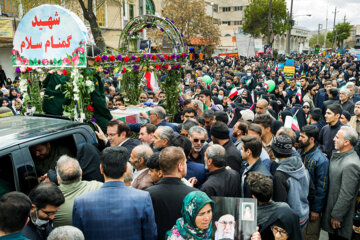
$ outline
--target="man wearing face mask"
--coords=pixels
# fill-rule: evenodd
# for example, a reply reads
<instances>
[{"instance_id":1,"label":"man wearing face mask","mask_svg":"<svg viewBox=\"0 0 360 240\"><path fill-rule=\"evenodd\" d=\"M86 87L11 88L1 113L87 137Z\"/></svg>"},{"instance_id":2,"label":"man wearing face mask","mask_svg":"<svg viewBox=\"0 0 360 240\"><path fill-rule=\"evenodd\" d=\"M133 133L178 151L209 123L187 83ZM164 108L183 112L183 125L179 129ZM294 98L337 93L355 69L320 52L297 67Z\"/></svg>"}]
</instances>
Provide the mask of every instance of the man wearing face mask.
<instances>
[{"instance_id":1,"label":"man wearing face mask","mask_svg":"<svg viewBox=\"0 0 360 240\"><path fill-rule=\"evenodd\" d=\"M37 186L30 192L29 197L32 203L32 207L30 211L30 220L23 230L22 235L32 240L46 240L49 234L53 230L52 223L56 212L59 208L65 201L63 194L59 188L55 184L51 182L44 182Z\"/></svg>"},{"instance_id":2,"label":"man wearing face mask","mask_svg":"<svg viewBox=\"0 0 360 240\"><path fill-rule=\"evenodd\" d=\"M256 81L254 79L253 75L251 71L251 69L247 69L246 71L246 75L241 79L242 85L246 88L251 91L252 90L254 89L256 85Z\"/></svg>"}]
</instances>

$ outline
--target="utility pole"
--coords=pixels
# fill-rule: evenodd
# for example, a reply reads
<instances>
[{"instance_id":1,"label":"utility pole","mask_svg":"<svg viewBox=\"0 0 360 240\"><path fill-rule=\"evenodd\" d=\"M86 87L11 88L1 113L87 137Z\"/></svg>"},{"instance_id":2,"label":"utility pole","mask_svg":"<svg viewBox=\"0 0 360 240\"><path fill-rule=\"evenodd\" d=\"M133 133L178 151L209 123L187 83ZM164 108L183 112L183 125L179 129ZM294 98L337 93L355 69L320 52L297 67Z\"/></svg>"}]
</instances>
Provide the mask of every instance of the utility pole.
<instances>
[{"instance_id":1,"label":"utility pole","mask_svg":"<svg viewBox=\"0 0 360 240\"><path fill-rule=\"evenodd\" d=\"M336 21L337 8L335 6L334 19L334 23L333 27L334 25L333 29L332 44L332 50L334 46L334 43L336 35L336 31L335 27Z\"/></svg>"},{"instance_id":2,"label":"utility pole","mask_svg":"<svg viewBox=\"0 0 360 240\"><path fill-rule=\"evenodd\" d=\"M290 16L290 27L288 31L287 40L287 52L286 50L287 54L291 55L290 54L290 38L292 26L292 18L293 4L293 0L291 0Z\"/></svg>"},{"instance_id":3,"label":"utility pole","mask_svg":"<svg viewBox=\"0 0 360 240\"><path fill-rule=\"evenodd\" d=\"M320 32L320 30L322 26L322 24L318 24L318 29L317 42L317 46L319 44Z\"/></svg>"},{"instance_id":4,"label":"utility pole","mask_svg":"<svg viewBox=\"0 0 360 240\"><path fill-rule=\"evenodd\" d=\"M324 39L324 48L326 48L327 36L328 21L328 13L329 1L331 0L328 0L327 10L326 19L326 27Z\"/></svg>"}]
</instances>

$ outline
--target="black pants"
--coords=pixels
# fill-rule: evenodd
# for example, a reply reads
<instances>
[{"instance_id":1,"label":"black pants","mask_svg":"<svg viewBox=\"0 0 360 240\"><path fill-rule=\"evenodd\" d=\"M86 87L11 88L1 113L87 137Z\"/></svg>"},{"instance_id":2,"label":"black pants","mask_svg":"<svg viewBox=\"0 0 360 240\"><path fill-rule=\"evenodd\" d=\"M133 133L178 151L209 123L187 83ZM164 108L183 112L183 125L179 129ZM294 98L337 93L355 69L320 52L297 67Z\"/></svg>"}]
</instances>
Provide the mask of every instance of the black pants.
<instances>
[{"instance_id":1,"label":"black pants","mask_svg":"<svg viewBox=\"0 0 360 240\"><path fill-rule=\"evenodd\" d=\"M328 233L329 237L329 240L346 240L348 239L338 236L335 234Z\"/></svg>"}]
</instances>

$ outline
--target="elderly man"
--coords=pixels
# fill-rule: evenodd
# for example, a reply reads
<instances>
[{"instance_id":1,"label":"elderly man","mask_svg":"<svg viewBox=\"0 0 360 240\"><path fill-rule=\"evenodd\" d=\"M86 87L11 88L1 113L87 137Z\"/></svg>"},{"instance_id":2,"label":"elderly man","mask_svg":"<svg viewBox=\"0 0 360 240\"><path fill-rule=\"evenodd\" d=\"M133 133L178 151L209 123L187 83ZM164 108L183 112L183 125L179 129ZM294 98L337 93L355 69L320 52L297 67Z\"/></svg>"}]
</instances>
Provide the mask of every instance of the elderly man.
<instances>
[{"instance_id":1,"label":"elderly man","mask_svg":"<svg viewBox=\"0 0 360 240\"><path fill-rule=\"evenodd\" d=\"M270 116L273 120L275 120L273 116L269 113L267 109L268 109L268 101L264 99L260 99L256 104L256 112L255 117L261 114L265 114Z\"/></svg>"},{"instance_id":2,"label":"elderly man","mask_svg":"<svg viewBox=\"0 0 360 240\"><path fill-rule=\"evenodd\" d=\"M359 133L360 133L360 101L356 102L354 109L354 113L355 115L350 118L349 125Z\"/></svg>"},{"instance_id":3,"label":"elderly man","mask_svg":"<svg viewBox=\"0 0 360 240\"><path fill-rule=\"evenodd\" d=\"M208 145L206 144L205 143L208 138L207 135L207 131L203 128L199 126L194 126L190 128L189 133L189 138L192 144L192 149L188 157L189 161L191 161L204 164L204 158L206 149Z\"/></svg>"},{"instance_id":4,"label":"elderly man","mask_svg":"<svg viewBox=\"0 0 360 240\"><path fill-rule=\"evenodd\" d=\"M149 170L146 166L146 163L150 158L153 154L153 152L151 148L146 144L142 144L134 148L131 153L129 161L132 165L134 167L135 171L133 175L132 187L138 189L143 190L153 185L151 178L149 174Z\"/></svg>"},{"instance_id":5,"label":"elderly man","mask_svg":"<svg viewBox=\"0 0 360 240\"><path fill-rule=\"evenodd\" d=\"M153 146L156 150L160 151L166 147L171 145L172 142L174 137L174 133L173 129L167 126L161 126L157 128L154 134L154 139Z\"/></svg>"},{"instance_id":6,"label":"elderly man","mask_svg":"<svg viewBox=\"0 0 360 240\"><path fill-rule=\"evenodd\" d=\"M346 84L346 88L350 91L349 101L350 99L353 103L357 103L355 102L360 101L360 97L358 93L358 88L353 82L349 82Z\"/></svg>"},{"instance_id":7,"label":"elderly man","mask_svg":"<svg viewBox=\"0 0 360 240\"><path fill-rule=\"evenodd\" d=\"M163 126L168 126L172 128L175 132L179 132L177 125L170 123L169 122L165 120L166 114L166 112L164 108L160 106L155 106L157 107L152 108L148 116L146 113L140 113L142 118L148 119L149 120L151 124L155 125L156 127ZM131 131L138 132L139 132L142 125L143 124L137 123L130 123L128 124L131 130Z\"/></svg>"},{"instance_id":8,"label":"elderly man","mask_svg":"<svg viewBox=\"0 0 360 240\"><path fill-rule=\"evenodd\" d=\"M82 170L77 160L66 155L62 155L59 159L56 167L58 183L60 184L59 188L63 194L65 199L65 203L61 205L59 209L56 213L53 223L55 228L56 227L68 225L72 225L72 214L73 206L75 198L87 192L93 191L99 189L103 184L102 182L94 181L82 181Z\"/></svg>"},{"instance_id":9,"label":"elderly man","mask_svg":"<svg viewBox=\"0 0 360 240\"><path fill-rule=\"evenodd\" d=\"M353 147L357 144L358 135L355 130L350 127L342 126L334 138L335 147L336 151L333 152L330 162L329 173L329 189L326 208L323 219L323 229L329 233L329 239L351 239L352 234L353 216L355 209L356 200L358 192L360 180L360 161L358 156Z\"/></svg>"},{"instance_id":10,"label":"elderly man","mask_svg":"<svg viewBox=\"0 0 360 240\"><path fill-rule=\"evenodd\" d=\"M206 193L210 197L214 196L231 197L240 197L240 191L241 181L239 173L234 170L230 169L226 169L226 153L224 148L218 144L214 144L207 148L205 155L205 168L209 170L208 179L204 182L200 188L200 190Z\"/></svg>"},{"instance_id":11,"label":"elderly man","mask_svg":"<svg viewBox=\"0 0 360 240\"><path fill-rule=\"evenodd\" d=\"M343 88L340 90L339 99L340 105L341 105L343 110L347 111L352 115L354 115L354 104L350 99L349 101L350 93L349 89L345 88Z\"/></svg>"}]
</instances>

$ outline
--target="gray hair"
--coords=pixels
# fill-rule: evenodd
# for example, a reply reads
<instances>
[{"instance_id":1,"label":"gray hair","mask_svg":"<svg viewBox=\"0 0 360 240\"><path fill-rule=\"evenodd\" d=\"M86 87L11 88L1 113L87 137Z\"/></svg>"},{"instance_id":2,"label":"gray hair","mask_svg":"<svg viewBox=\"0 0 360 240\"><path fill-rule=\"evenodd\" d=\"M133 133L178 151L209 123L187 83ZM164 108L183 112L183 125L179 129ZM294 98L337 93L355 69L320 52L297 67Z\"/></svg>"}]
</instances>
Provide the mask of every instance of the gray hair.
<instances>
[{"instance_id":1,"label":"gray hair","mask_svg":"<svg viewBox=\"0 0 360 240\"><path fill-rule=\"evenodd\" d=\"M358 101L354 104L356 105L360 105L360 101Z\"/></svg>"},{"instance_id":2,"label":"gray hair","mask_svg":"<svg viewBox=\"0 0 360 240\"><path fill-rule=\"evenodd\" d=\"M135 147L132 151L133 151L137 154L136 155L138 161L141 157L142 158L144 159L144 164L142 165L145 165L148 160L153 155L153 151L149 145L145 143L144 143Z\"/></svg>"},{"instance_id":3,"label":"gray hair","mask_svg":"<svg viewBox=\"0 0 360 240\"><path fill-rule=\"evenodd\" d=\"M207 150L207 157L208 159L212 159L212 164L216 167L225 167L226 165L226 153L225 148L218 144L214 144L210 146L209 146Z\"/></svg>"},{"instance_id":4,"label":"gray hair","mask_svg":"<svg viewBox=\"0 0 360 240\"><path fill-rule=\"evenodd\" d=\"M160 135L159 133L161 139L166 139L171 142L174 137L174 131L171 127L167 126L160 126L156 129L160 131Z\"/></svg>"},{"instance_id":5,"label":"gray hair","mask_svg":"<svg viewBox=\"0 0 360 240\"><path fill-rule=\"evenodd\" d=\"M186 120L181 126L181 129L183 129L187 131L189 131L189 129L195 126L198 126L199 125L197 121L194 119L195 120L191 119Z\"/></svg>"},{"instance_id":6,"label":"gray hair","mask_svg":"<svg viewBox=\"0 0 360 240\"><path fill-rule=\"evenodd\" d=\"M189 134L191 138L195 132L198 133L205 135L206 138L208 134L207 132L203 127L199 126L194 126L189 129Z\"/></svg>"},{"instance_id":7,"label":"gray hair","mask_svg":"<svg viewBox=\"0 0 360 240\"><path fill-rule=\"evenodd\" d=\"M289 136L292 141L293 146L296 142L296 134L292 128L280 127L280 129L276 132L280 134L278 135L284 134L288 136Z\"/></svg>"},{"instance_id":8,"label":"gray hair","mask_svg":"<svg viewBox=\"0 0 360 240\"><path fill-rule=\"evenodd\" d=\"M350 141L350 143L353 147L357 144L358 140L358 134L355 129L351 128L353 127L346 126L342 126L339 131L343 131L343 135L345 139Z\"/></svg>"},{"instance_id":9,"label":"gray hair","mask_svg":"<svg viewBox=\"0 0 360 240\"><path fill-rule=\"evenodd\" d=\"M202 117L204 118L208 118L213 119L214 115L214 111L210 109L208 109L204 111Z\"/></svg>"},{"instance_id":10,"label":"gray hair","mask_svg":"<svg viewBox=\"0 0 360 240\"><path fill-rule=\"evenodd\" d=\"M202 110L203 108L203 103L199 100L192 100L192 102L195 106L196 104L198 108Z\"/></svg>"},{"instance_id":11,"label":"gray hair","mask_svg":"<svg viewBox=\"0 0 360 240\"><path fill-rule=\"evenodd\" d=\"M164 120L166 116L166 112L164 108L160 106L155 107L153 108L153 112L157 115L158 115L159 119L163 120L163 118Z\"/></svg>"},{"instance_id":12,"label":"gray hair","mask_svg":"<svg viewBox=\"0 0 360 240\"><path fill-rule=\"evenodd\" d=\"M349 89L353 88L354 92L356 90L355 85L354 83L350 82L349 81L346 85L346 88Z\"/></svg>"},{"instance_id":13,"label":"gray hair","mask_svg":"<svg viewBox=\"0 0 360 240\"><path fill-rule=\"evenodd\" d=\"M133 172L133 167L128 161L127 163L127 170L124 174L123 177L124 175L124 181L125 185L127 183L131 184L132 180L133 182L133 176L132 178Z\"/></svg>"},{"instance_id":14,"label":"gray hair","mask_svg":"<svg viewBox=\"0 0 360 240\"><path fill-rule=\"evenodd\" d=\"M53 231L52 230L48 237L47 240L85 240L85 238L81 230L75 227L71 226L63 226L55 228Z\"/></svg>"},{"instance_id":15,"label":"gray hair","mask_svg":"<svg viewBox=\"0 0 360 240\"><path fill-rule=\"evenodd\" d=\"M340 93L344 93L349 96L350 95L350 91L346 88L342 88L340 91Z\"/></svg>"},{"instance_id":16,"label":"gray hair","mask_svg":"<svg viewBox=\"0 0 360 240\"><path fill-rule=\"evenodd\" d=\"M82 173L81 168L78 161L74 158L70 157L67 155L62 155L57 162L56 171L60 179L62 184L69 184L80 181L81 179Z\"/></svg>"}]
</instances>

